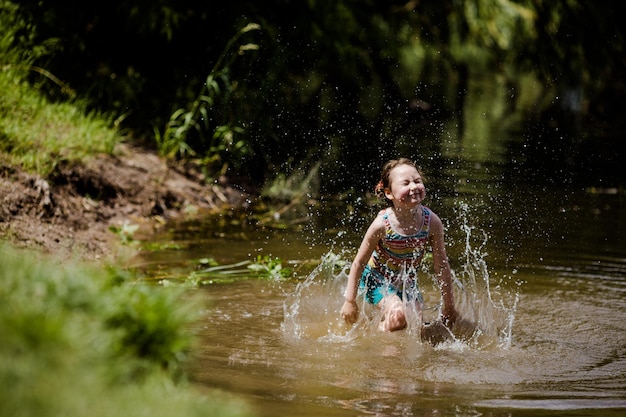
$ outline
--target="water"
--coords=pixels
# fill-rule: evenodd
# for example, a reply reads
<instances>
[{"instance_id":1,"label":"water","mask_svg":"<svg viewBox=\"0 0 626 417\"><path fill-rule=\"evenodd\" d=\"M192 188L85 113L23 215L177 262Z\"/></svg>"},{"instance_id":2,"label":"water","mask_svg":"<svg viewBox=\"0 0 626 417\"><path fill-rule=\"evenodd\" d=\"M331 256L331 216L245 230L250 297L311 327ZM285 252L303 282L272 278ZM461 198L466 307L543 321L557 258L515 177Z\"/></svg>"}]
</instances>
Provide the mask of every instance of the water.
<instances>
[{"instance_id":1,"label":"water","mask_svg":"<svg viewBox=\"0 0 626 417\"><path fill-rule=\"evenodd\" d=\"M225 264L253 258L262 253L277 256L296 271L292 280L246 280L200 287L207 301L200 328L201 344L189 371L193 381L201 387L218 388L243 396L254 406L258 416L297 416L564 415L615 416L626 413L626 249L623 238L626 227L623 196L590 192L552 189L531 196L511 193L509 199L468 192L440 199L436 211L449 213L446 221L449 253L457 281L457 303L463 315L479 322L484 333L461 340L452 339L436 346L423 342L413 328L391 334L377 331L375 311L366 312L362 321L350 329L338 318L347 276L341 261L350 259L364 229L360 219L369 215L334 206L326 213L344 213L336 218L336 227L327 227L331 219L313 220L288 229L250 228L228 221L209 219L203 222L173 224L154 237L156 241L175 242L183 248L142 255L136 262L157 276L182 275L193 269L194 261L208 255ZM436 316L438 297L426 270L420 280L426 296L426 315ZM310 209L316 212L325 209L319 206Z\"/></svg>"},{"instance_id":2,"label":"water","mask_svg":"<svg viewBox=\"0 0 626 417\"><path fill-rule=\"evenodd\" d=\"M302 204L281 213L280 222L259 227L246 220L252 213L227 213L201 221L169 223L151 240L179 245L180 249L143 253L135 263L156 279L184 276L195 268L199 259L210 257L222 264L231 264L265 255L277 256L296 271L290 280L242 280L199 287L207 303L199 326L201 342L189 369L192 381L200 388L218 388L245 398L260 417L379 416L626 416L626 203L624 195L614 191L537 181L537 174L523 171L508 154L507 138L500 134L508 116L484 117L493 107L493 94L484 94L480 105L473 105L476 114L466 120L466 134L460 138L444 135L436 158L419 161L429 175L427 204L444 219L448 252L456 280L456 304L463 315L481 330L434 345L421 340L419 326L413 322L406 330L390 334L377 331L377 311L367 309L353 328L347 328L338 315L347 278L342 261L350 261L377 209L368 205L362 196L347 196L344 202L320 201ZM420 272L420 284L425 293L424 321L436 319L439 296L427 269ZM479 97L468 92L468 104Z\"/></svg>"}]
</instances>

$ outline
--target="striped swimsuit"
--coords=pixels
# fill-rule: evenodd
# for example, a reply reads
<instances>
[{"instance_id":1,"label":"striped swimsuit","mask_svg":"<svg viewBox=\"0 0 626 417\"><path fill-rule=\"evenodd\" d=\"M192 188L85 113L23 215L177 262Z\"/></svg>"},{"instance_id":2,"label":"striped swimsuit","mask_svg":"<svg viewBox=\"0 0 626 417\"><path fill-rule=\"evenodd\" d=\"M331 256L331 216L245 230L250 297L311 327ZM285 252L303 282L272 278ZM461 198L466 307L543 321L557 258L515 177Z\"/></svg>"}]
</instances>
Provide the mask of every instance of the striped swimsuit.
<instances>
[{"instance_id":1,"label":"striped swimsuit","mask_svg":"<svg viewBox=\"0 0 626 417\"><path fill-rule=\"evenodd\" d=\"M373 304L378 304L386 294L397 294L401 299L410 300L415 300L422 304L423 299L416 280L417 271L424 255L429 235L430 209L423 207L421 227L417 233L409 236L403 235L397 232L392 228L389 218L392 208L387 208L379 213L383 218L386 229L385 235L379 242L363 272L360 281L360 288L366 289L366 300Z\"/></svg>"}]
</instances>

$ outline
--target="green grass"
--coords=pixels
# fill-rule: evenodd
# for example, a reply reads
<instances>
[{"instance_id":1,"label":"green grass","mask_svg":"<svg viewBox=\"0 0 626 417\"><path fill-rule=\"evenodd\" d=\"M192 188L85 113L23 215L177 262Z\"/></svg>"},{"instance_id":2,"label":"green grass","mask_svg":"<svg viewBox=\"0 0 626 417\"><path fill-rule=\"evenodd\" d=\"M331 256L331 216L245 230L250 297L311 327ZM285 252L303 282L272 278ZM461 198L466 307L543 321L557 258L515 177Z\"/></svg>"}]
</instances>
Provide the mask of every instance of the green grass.
<instances>
[{"instance_id":1,"label":"green grass","mask_svg":"<svg viewBox=\"0 0 626 417\"><path fill-rule=\"evenodd\" d=\"M40 254L16 250L6 245L0 245L0 416L75 416L148 415L153 417L166 416L240 416L249 415L246 405L241 401L210 390L201 393L186 382L183 376L184 361L193 344L190 324L196 319L194 311L200 311L197 302L190 302L188 292L179 286L165 288L134 281L115 271L41 258Z\"/></svg>"},{"instance_id":2,"label":"green grass","mask_svg":"<svg viewBox=\"0 0 626 417\"><path fill-rule=\"evenodd\" d=\"M10 1L0 0L0 92L0 163L13 166L46 177L62 162L77 162L99 153L112 153L116 145L123 139L115 127L113 117L87 111L87 104L68 95L66 101L51 102L38 89L25 81L29 78L43 85L48 85L62 93L66 93L72 89L43 68L39 68L32 65L36 58L51 55L55 49L55 40L50 40L37 46L33 40L36 29L20 11L19 6Z\"/></svg>"},{"instance_id":3,"label":"green grass","mask_svg":"<svg viewBox=\"0 0 626 417\"><path fill-rule=\"evenodd\" d=\"M74 99L66 102L51 103L39 91L22 81L23 71L5 69L0 72L0 115L0 152L5 163L45 177L49 175L59 163L80 161L99 153L112 153L116 144L123 139L113 126L113 118L98 114L86 114L84 105Z\"/></svg>"}]
</instances>

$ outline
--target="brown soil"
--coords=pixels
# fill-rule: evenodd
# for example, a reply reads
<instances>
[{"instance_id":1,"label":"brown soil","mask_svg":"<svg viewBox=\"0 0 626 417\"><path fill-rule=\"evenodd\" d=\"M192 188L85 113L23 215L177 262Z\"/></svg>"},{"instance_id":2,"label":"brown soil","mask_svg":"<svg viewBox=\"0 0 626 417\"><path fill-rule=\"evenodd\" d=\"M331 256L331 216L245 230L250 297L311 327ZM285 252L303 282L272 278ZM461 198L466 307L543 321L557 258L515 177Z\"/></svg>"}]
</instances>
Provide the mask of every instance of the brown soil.
<instances>
[{"instance_id":1,"label":"brown soil","mask_svg":"<svg viewBox=\"0 0 626 417\"><path fill-rule=\"evenodd\" d=\"M170 166L161 158L147 151L121 145L115 155L101 155L81 164L60 166L50 178L46 179L5 167L0 168L0 238L19 247L35 248L64 257L77 256L83 259L100 259L111 256L120 239L110 228L121 228L125 223L140 226L140 232L146 233L164 220L172 219L190 211L203 212L241 205L247 197L246 193L224 184L207 184L197 169Z\"/></svg>"}]
</instances>

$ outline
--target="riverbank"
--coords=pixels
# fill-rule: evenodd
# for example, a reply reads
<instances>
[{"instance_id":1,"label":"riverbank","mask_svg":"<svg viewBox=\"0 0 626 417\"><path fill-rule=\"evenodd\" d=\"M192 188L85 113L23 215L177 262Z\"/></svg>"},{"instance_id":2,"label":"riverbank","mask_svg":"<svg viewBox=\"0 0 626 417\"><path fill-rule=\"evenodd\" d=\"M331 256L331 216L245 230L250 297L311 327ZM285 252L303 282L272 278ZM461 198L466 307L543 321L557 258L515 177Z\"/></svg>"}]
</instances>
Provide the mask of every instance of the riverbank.
<instances>
[{"instance_id":1,"label":"riverbank","mask_svg":"<svg viewBox=\"0 0 626 417\"><path fill-rule=\"evenodd\" d=\"M100 154L81 163L65 164L56 167L52 175L46 179L4 165L0 169L0 238L18 247L35 249L65 258L72 257L88 260L95 260L115 257L120 238L113 230L121 230L126 224L139 226L138 233L148 233L164 221L193 213L225 209L230 206L240 206L248 196L246 192L229 185L224 181L207 184L204 177L196 167L173 165L149 150L119 144L112 155Z\"/></svg>"}]
</instances>

